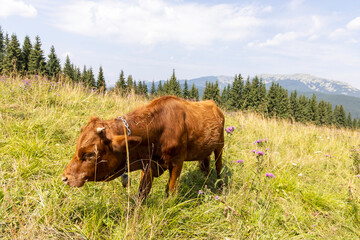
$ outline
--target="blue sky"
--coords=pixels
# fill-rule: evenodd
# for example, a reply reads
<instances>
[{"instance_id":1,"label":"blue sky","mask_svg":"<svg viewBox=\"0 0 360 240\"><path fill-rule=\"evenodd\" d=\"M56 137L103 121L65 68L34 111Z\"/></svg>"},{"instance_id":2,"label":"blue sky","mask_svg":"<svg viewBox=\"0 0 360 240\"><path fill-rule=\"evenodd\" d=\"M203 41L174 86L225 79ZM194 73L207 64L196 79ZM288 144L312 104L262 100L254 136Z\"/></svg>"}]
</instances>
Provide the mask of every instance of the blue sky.
<instances>
[{"instance_id":1,"label":"blue sky","mask_svg":"<svg viewBox=\"0 0 360 240\"><path fill-rule=\"evenodd\" d=\"M82 69L83 65L92 66L96 74L102 64L107 84L114 84L123 68L125 75L132 74L135 80L162 80L170 78L174 68L178 79L187 79L211 75L223 75L232 76L239 73L246 76L265 73L278 74L306 73L335 80L347 82L360 89L360 0L331 1L327 0L279 0L233 1L147 0L127 0L123 1L107 0L81 0L77 1L61 0L0 0L0 26L9 34L16 33L21 44L26 34L34 41L36 35L40 36L46 55L53 44L59 57L64 62L66 54L70 55L72 61Z\"/></svg>"}]
</instances>

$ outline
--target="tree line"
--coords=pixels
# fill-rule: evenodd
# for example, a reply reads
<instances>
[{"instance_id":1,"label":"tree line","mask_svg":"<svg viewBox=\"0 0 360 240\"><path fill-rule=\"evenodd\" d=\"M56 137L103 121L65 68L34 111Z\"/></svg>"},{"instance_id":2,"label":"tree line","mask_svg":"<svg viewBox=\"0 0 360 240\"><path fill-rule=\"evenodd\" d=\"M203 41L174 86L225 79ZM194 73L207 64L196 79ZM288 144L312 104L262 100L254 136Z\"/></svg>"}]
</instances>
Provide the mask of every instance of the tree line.
<instances>
[{"instance_id":1,"label":"tree line","mask_svg":"<svg viewBox=\"0 0 360 240\"><path fill-rule=\"evenodd\" d=\"M60 60L57 56L54 46L51 46L49 54L45 57L41 41L39 36L35 36L35 42L32 43L29 36L25 36L23 43L21 46L16 34L12 34L9 38L9 33L4 33L0 25L0 73L7 75L14 74L26 76L27 75L37 75L46 76L52 79L65 79L72 82L81 83L87 87L102 90L106 90L106 85L103 70L100 65L97 79L95 79L94 73L92 67L88 68L84 66L82 71L70 61L70 58L67 54L65 63L62 68Z\"/></svg>"},{"instance_id":2,"label":"tree line","mask_svg":"<svg viewBox=\"0 0 360 240\"><path fill-rule=\"evenodd\" d=\"M334 125L338 127L354 128L360 128L360 122L358 118L352 118L350 111L347 115L342 105L333 107L329 102L322 101L318 102L315 93L310 99L303 95L299 95L296 91L290 93L278 84L272 83L270 89L266 90L265 83L256 76L252 80L248 76L245 82L241 74L235 75L233 83L228 85L221 91L220 91L218 82L206 82L204 92L202 96L203 100L210 99L214 100L217 104L228 111L245 110L255 111L267 117L274 118L291 119L297 122L307 123L310 122L317 125ZM54 46L51 46L49 55L45 58L40 38L37 35L33 44L28 36L26 36L21 46L15 34L9 35L4 33L0 25L0 73L8 75L15 73L23 75L40 75L55 79L65 78L67 81L82 84L86 87L103 91L107 91L103 70L100 65L96 80L92 67L83 66L82 72L78 66L76 66L72 63L68 55L62 68L60 60L57 56ZM147 98L153 98L165 95L174 95L187 99L197 101L200 99L199 91L194 84L189 88L186 80L183 89L175 75L175 69L169 80L159 82L156 87L154 80L149 91L145 81L135 81L130 74L126 78L122 69L114 87L109 91L116 91L122 95L132 93L143 96Z\"/></svg>"},{"instance_id":3,"label":"tree line","mask_svg":"<svg viewBox=\"0 0 360 240\"><path fill-rule=\"evenodd\" d=\"M220 92L218 82L214 83L206 83L206 87L204 92L203 99L212 99L224 108L230 111L240 110L244 111L249 110L258 112L266 117L282 119L290 119L297 122L306 123L312 123L318 125L323 125L350 128L356 129L360 128L360 122L358 118L352 118L350 111L347 115L342 105L333 107L331 103L323 100L317 101L315 93L310 99L304 95L299 95L296 90L289 94L287 90L278 84L273 82L267 91L264 82L256 76L251 81L249 76L245 81L241 74L235 75L233 83L227 86Z\"/></svg>"}]
</instances>

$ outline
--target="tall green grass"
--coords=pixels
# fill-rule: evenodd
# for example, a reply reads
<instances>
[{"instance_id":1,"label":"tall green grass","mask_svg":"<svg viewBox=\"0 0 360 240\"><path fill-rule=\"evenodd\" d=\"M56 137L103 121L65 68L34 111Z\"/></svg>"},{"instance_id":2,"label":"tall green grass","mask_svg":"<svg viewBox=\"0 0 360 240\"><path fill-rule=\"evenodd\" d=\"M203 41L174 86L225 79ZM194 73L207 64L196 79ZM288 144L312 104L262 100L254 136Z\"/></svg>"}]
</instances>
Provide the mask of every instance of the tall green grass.
<instances>
[{"instance_id":1,"label":"tall green grass","mask_svg":"<svg viewBox=\"0 0 360 240\"><path fill-rule=\"evenodd\" d=\"M268 120L251 113L226 113L226 126L235 126L235 132L227 135L224 153L224 179L217 182L215 170L205 177L194 162L185 163L181 176L178 193L170 197L165 196L165 187L168 177L167 173L155 180L150 197L143 203L138 203L137 194L140 172L131 173L130 202L128 209L128 196L119 179L106 183L88 183L82 188L70 188L62 183L61 174L75 152L75 146L80 127L86 124L91 114L106 119L120 116L147 102L135 96L120 97L114 94L97 94L78 85L51 82L42 78L24 79L0 77L0 236L4 239L293 239L360 239L360 177L358 172L360 134L354 131L293 124L284 121ZM265 155L259 156L251 150L263 151ZM266 178L266 173L274 174L275 178ZM253 143L260 139L268 139L259 144Z\"/></svg>"}]
</instances>

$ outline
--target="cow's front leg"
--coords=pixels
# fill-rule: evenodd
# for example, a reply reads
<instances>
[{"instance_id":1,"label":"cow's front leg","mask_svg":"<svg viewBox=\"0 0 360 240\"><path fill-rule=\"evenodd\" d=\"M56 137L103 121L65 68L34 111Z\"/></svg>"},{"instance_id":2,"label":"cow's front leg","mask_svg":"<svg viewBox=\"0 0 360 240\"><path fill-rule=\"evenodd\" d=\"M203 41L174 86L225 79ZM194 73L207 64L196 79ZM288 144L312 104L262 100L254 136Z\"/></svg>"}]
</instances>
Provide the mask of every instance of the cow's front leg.
<instances>
[{"instance_id":1,"label":"cow's front leg","mask_svg":"<svg viewBox=\"0 0 360 240\"><path fill-rule=\"evenodd\" d=\"M151 167L148 164L143 171L142 171L140 184L139 189L139 197L142 198L146 198L150 192L152 186L153 176Z\"/></svg>"},{"instance_id":2,"label":"cow's front leg","mask_svg":"<svg viewBox=\"0 0 360 240\"><path fill-rule=\"evenodd\" d=\"M177 186L178 179L182 170L183 162L184 161L178 161L177 163L173 164L169 167L169 171L170 175L169 180L166 191L168 195L170 193L175 193Z\"/></svg>"}]
</instances>

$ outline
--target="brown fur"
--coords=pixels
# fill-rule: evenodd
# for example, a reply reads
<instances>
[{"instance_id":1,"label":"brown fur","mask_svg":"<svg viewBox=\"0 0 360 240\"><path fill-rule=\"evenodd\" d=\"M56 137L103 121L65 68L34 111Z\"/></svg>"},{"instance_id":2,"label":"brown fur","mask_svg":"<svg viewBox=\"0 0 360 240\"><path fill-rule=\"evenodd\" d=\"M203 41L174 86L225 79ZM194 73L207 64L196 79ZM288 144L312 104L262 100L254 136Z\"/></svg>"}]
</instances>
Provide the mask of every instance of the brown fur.
<instances>
[{"instance_id":1,"label":"brown fur","mask_svg":"<svg viewBox=\"0 0 360 240\"><path fill-rule=\"evenodd\" d=\"M170 176L167 189L173 192L176 188L177 180L180 175L184 161L199 161L201 169L205 172L209 172L209 157L213 151L215 154L217 174L219 178L222 166L222 151L224 144L224 115L213 101L191 102L172 96L166 96L151 101L148 105L139 108L124 116L131 130L131 136L127 136L129 151L130 171L143 170L139 190L141 195L147 196L151 188L153 178L161 175L165 170L169 170ZM120 119L102 120L92 116L87 125L83 127L77 142L75 154L63 173L63 181L70 186L80 187L87 181L108 181L114 179L124 173L126 161L126 146L123 123ZM96 128L106 128L98 134Z\"/></svg>"}]
</instances>

